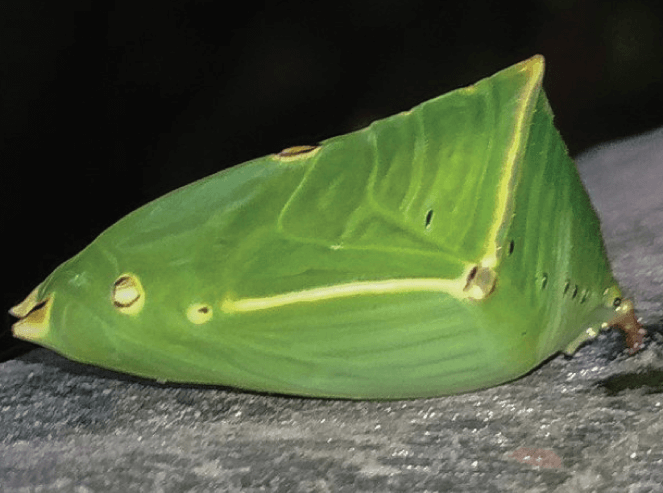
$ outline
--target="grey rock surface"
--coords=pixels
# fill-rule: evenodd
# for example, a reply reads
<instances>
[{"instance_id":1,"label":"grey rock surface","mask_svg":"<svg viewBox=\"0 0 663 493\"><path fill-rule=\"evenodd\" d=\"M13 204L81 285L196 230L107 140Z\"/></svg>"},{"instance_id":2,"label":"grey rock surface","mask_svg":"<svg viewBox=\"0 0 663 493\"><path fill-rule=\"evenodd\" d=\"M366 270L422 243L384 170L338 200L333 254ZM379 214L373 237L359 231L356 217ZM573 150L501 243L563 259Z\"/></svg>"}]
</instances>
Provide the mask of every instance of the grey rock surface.
<instances>
[{"instance_id":1,"label":"grey rock surface","mask_svg":"<svg viewBox=\"0 0 663 493\"><path fill-rule=\"evenodd\" d=\"M558 356L516 382L479 392L442 398L389 402L361 402L260 395L226 389L158 384L73 363L41 348L0 365L0 489L4 492L206 492L210 491L329 492L663 492L663 188L663 128L645 135L597 148L579 158L580 171L602 219L607 246L617 275L629 295L634 296L639 315L650 333L645 350L632 357L626 357L622 336L608 332L570 358Z\"/></svg>"}]
</instances>

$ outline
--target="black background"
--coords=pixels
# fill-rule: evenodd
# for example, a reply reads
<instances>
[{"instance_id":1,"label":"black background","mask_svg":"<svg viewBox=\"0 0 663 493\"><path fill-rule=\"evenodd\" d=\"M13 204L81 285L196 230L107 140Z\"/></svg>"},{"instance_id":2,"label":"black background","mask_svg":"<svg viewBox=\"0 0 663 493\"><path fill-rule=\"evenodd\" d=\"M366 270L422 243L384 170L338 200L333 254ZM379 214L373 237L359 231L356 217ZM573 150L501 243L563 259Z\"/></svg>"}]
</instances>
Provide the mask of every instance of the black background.
<instances>
[{"instance_id":1,"label":"black background","mask_svg":"<svg viewBox=\"0 0 663 493\"><path fill-rule=\"evenodd\" d=\"M229 166L296 144L310 143L362 127L373 120L409 108L429 98L476 81L538 52L546 56L545 88L556 115L556 123L574 155L595 144L652 129L663 124L663 1L609 1L448 2L424 0L361 0L329 2L107 1L1 1L0 8L0 154L5 275L1 310L5 310L21 299L60 263L76 253L104 229L130 211L172 189ZM6 317L2 342L6 346L11 317Z\"/></svg>"}]
</instances>

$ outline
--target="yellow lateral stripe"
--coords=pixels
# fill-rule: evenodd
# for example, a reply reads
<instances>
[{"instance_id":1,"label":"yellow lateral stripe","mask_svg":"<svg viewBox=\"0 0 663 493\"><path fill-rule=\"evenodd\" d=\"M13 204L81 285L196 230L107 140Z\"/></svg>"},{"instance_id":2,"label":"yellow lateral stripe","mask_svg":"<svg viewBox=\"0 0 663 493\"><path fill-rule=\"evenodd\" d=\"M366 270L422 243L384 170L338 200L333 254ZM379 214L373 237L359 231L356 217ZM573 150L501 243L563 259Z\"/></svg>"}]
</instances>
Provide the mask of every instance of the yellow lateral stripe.
<instances>
[{"instance_id":1,"label":"yellow lateral stripe","mask_svg":"<svg viewBox=\"0 0 663 493\"><path fill-rule=\"evenodd\" d=\"M458 279L416 278L358 282L316 288L260 298L246 298L234 300L226 297L221 303L221 308L225 313L248 312L280 307L297 303L308 303L342 298L363 295L392 294L414 292L445 292L458 299L469 298L468 294L463 291L466 280L462 277Z\"/></svg>"},{"instance_id":2,"label":"yellow lateral stripe","mask_svg":"<svg viewBox=\"0 0 663 493\"><path fill-rule=\"evenodd\" d=\"M487 250L481 262L484 267L496 267L497 261L498 235L510 211L509 204L512 199L511 186L516 168L517 157L521 148L524 131L525 121L529 114L527 106L537 102L532 100L532 93L540 86L544 65L543 57L536 56L523 63L522 72L531 72L521 98L523 105L518 115L513 134L513 140L510 145L506 160L498 187L497 201L493 220L486 244Z\"/></svg>"}]
</instances>

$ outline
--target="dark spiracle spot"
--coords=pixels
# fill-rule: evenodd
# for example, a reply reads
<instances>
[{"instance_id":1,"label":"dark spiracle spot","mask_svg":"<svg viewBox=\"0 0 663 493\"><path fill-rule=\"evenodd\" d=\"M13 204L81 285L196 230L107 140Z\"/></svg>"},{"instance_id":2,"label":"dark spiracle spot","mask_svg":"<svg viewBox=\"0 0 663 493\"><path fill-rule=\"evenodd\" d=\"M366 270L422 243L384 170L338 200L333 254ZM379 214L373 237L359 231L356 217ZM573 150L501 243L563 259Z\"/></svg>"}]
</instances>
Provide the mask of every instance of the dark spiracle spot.
<instances>
[{"instance_id":1,"label":"dark spiracle spot","mask_svg":"<svg viewBox=\"0 0 663 493\"><path fill-rule=\"evenodd\" d=\"M429 210L428 210L426 215L425 218L425 226L427 229L430 228L433 216L433 210L431 209Z\"/></svg>"}]
</instances>

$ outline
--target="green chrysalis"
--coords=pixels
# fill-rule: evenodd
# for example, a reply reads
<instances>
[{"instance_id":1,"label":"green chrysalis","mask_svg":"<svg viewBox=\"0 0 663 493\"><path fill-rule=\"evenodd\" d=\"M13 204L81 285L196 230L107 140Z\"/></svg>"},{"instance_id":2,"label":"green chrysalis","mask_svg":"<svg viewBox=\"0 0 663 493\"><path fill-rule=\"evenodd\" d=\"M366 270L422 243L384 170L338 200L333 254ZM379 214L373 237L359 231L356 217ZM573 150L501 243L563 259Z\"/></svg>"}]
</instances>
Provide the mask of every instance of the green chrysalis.
<instances>
[{"instance_id":1,"label":"green chrysalis","mask_svg":"<svg viewBox=\"0 0 663 493\"><path fill-rule=\"evenodd\" d=\"M519 377L559 351L571 352L609 326L621 326L632 352L641 347L644 331L636 321L632 302L623 299L605 253L599 221L557 130L542 86L544 57L536 56L466 88L456 90L355 132L326 140L319 145L290 148L207 177L143 206L109 228L79 254L60 266L10 313L20 318L12 327L15 336L53 349L71 359L145 377L170 381L227 385L252 390L312 396L381 399L412 398L457 393L497 385Z\"/></svg>"}]
</instances>

